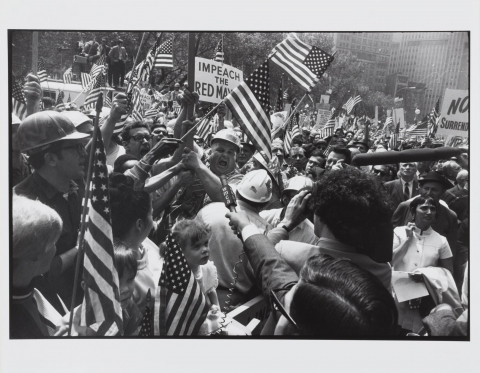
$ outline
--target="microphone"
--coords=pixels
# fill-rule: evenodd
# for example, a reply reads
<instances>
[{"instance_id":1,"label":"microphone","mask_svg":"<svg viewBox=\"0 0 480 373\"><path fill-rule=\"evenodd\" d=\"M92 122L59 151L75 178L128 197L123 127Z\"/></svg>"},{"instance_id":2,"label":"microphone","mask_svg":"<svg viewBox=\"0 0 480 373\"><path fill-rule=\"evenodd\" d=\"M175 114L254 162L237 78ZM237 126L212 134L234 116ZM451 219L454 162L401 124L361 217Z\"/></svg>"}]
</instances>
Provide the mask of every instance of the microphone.
<instances>
[{"instance_id":1,"label":"microphone","mask_svg":"<svg viewBox=\"0 0 480 373\"><path fill-rule=\"evenodd\" d=\"M226 175L220 175L220 179L222 187L221 189L222 191L222 197L226 207L232 212L236 212L236 208L235 208L237 205L235 196L232 189L228 184L227 178Z\"/></svg>"}]
</instances>

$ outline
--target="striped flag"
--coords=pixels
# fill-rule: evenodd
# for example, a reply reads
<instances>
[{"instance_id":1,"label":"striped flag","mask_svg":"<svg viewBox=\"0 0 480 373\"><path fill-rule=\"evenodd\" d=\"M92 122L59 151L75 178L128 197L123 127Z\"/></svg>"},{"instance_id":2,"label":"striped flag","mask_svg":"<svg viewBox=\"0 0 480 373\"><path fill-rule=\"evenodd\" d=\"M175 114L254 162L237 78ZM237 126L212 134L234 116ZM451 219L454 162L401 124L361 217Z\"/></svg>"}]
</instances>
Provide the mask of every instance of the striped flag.
<instances>
[{"instance_id":1,"label":"striped flag","mask_svg":"<svg viewBox=\"0 0 480 373\"><path fill-rule=\"evenodd\" d=\"M152 108L149 109L145 111L144 116L145 119L150 118L155 118L159 113L157 109L152 107Z\"/></svg>"},{"instance_id":2,"label":"striped flag","mask_svg":"<svg viewBox=\"0 0 480 373\"><path fill-rule=\"evenodd\" d=\"M158 49L155 61L155 63L154 67L157 68L173 68L173 47L172 40L168 40L162 44Z\"/></svg>"},{"instance_id":3,"label":"striped flag","mask_svg":"<svg viewBox=\"0 0 480 373\"><path fill-rule=\"evenodd\" d=\"M212 126L211 119L207 117L202 120L202 123L199 124L197 131L197 135L205 141L207 141L208 137L212 130Z\"/></svg>"},{"instance_id":4,"label":"striped flag","mask_svg":"<svg viewBox=\"0 0 480 373\"><path fill-rule=\"evenodd\" d=\"M104 96L104 107L111 108L112 108L112 101L108 92L106 92L106 94Z\"/></svg>"},{"instance_id":5,"label":"striped flag","mask_svg":"<svg viewBox=\"0 0 480 373\"><path fill-rule=\"evenodd\" d=\"M211 58L215 61L223 63L224 61L223 41L223 40L224 39L220 39L214 51L213 58Z\"/></svg>"},{"instance_id":6,"label":"striped flag","mask_svg":"<svg viewBox=\"0 0 480 373\"><path fill-rule=\"evenodd\" d=\"M299 115L297 111L291 118L288 125L285 135L284 142L284 146L285 154L289 154L290 150L292 146L292 139L301 134L298 125L298 117ZM296 104L296 99L293 99L291 106L291 111L292 113L295 108Z\"/></svg>"},{"instance_id":7,"label":"striped flag","mask_svg":"<svg viewBox=\"0 0 480 373\"><path fill-rule=\"evenodd\" d=\"M99 336L113 336L123 333L122 311L120 303L119 281L114 262L114 252L112 240L111 215L108 182L108 173L105 152L101 135L98 135L94 149L93 170L91 188L91 197L88 203L88 217L85 235L85 248L83 278L85 295L83 303L80 324L94 329Z\"/></svg>"},{"instance_id":8,"label":"striped flag","mask_svg":"<svg viewBox=\"0 0 480 373\"><path fill-rule=\"evenodd\" d=\"M395 128L395 129L392 133L389 142L389 146L390 150L396 149L395 148L399 139L400 126L400 122L399 120Z\"/></svg>"},{"instance_id":9,"label":"striped flag","mask_svg":"<svg viewBox=\"0 0 480 373\"><path fill-rule=\"evenodd\" d=\"M283 99L283 78L280 83L277 100L275 112L279 112L284 110Z\"/></svg>"},{"instance_id":10,"label":"striped flag","mask_svg":"<svg viewBox=\"0 0 480 373\"><path fill-rule=\"evenodd\" d=\"M277 45L274 49L276 51L270 59L280 67L304 88L309 91L318 83L321 77L332 61L335 58L315 46L309 46L298 39L298 37L289 35L286 39Z\"/></svg>"},{"instance_id":11,"label":"striped flag","mask_svg":"<svg viewBox=\"0 0 480 373\"><path fill-rule=\"evenodd\" d=\"M255 71L238 86L225 98L225 103L239 121L242 129L259 152L264 151L268 158L271 159L271 126L270 121L267 115L269 104L269 69L268 60L265 60Z\"/></svg>"},{"instance_id":12,"label":"striped flag","mask_svg":"<svg viewBox=\"0 0 480 373\"><path fill-rule=\"evenodd\" d=\"M37 77L39 78L40 82L46 82L47 80L47 74L45 68L43 59L39 59L38 61L37 68Z\"/></svg>"},{"instance_id":13,"label":"striped flag","mask_svg":"<svg viewBox=\"0 0 480 373\"><path fill-rule=\"evenodd\" d=\"M182 251L171 235L170 233L166 239L167 247L165 253L165 259L156 293L155 310L155 315L159 316L154 319L155 335L166 336L197 336L201 326L206 318L208 310L208 306L204 295L201 290L199 285L188 265L185 257Z\"/></svg>"},{"instance_id":14,"label":"striped flag","mask_svg":"<svg viewBox=\"0 0 480 373\"><path fill-rule=\"evenodd\" d=\"M64 111L66 108L64 102L64 91L59 92L56 103L56 105L55 109L58 111Z\"/></svg>"},{"instance_id":15,"label":"striped flag","mask_svg":"<svg viewBox=\"0 0 480 373\"><path fill-rule=\"evenodd\" d=\"M141 101L141 96L140 89L137 87L134 88L133 99L133 107L132 116L135 120L140 121L142 121L143 117L143 113Z\"/></svg>"},{"instance_id":16,"label":"striped flag","mask_svg":"<svg viewBox=\"0 0 480 373\"><path fill-rule=\"evenodd\" d=\"M82 72L81 74L81 78L82 88L84 92L90 91L92 83L94 80L90 75L90 74Z\"/></svg>"},{"instance_id":17,"label":"striped flag","mask_svg":"<svg viewBox=\"0 0 480 373\"><path fill-rule=\"evenodd\" d=\"M90 72L90 75L93 79L100 74L105 74L106 72L107 66L106 61L106 57L107 56L103 55L94 63Z\"/></svg>"},{"instance_id":18,"label":"striped flag","mask_svg":"<svg viewBox=\"0 0 480 373\"><path fill-rule=\"evenodd\" d=\"M289 97L288 88L286 89L285 90L283 94L283 99L286 101L288 101Z\"/></svg>"},{"instance_id":19,"label":"striped flag","mask_svg":"<svg viewBox=\"0 0 480 373\"><path fill-rule=\"evenodd\" d=\"M429 120L428 116L425 116L420 123L417 124L408 129L406 134L409 136L427 136L427 133Z\"/></svg>"},{"instance_id":20,"label":"striped flag","mask_svg":"<svg viewBox=\"0 0 480 373\"><path fill-rule=\"evenodd\" d=\"M140 77L141 81L148 81L155 62L157 51L158 45L157 40L155 43L148 53L147 56L143 62L141 68Z\"/></svg>"},{"instance_id":21,"label":"striped flag","mask_svg":"<svg viewBox=\"0 0 480 373\"><path fill-rule=\"evenodd\" d=\"M384 128L384 129L389 128L393 125L393 118L391 117L387 117L385 121Z\"/></svg>"},{"instance_id":22,"label":"striped flag","mask_svg":"<svg viewBox=\"0 0 480 373\"><path fill-rule=\"evenodd\" d=\"M105 77L103 74L99 74L95 79L95 82L92 89L91 90L88 94L85 100L84 105L86 107L90 105L95 106L96 101L98 97L102 92L105 88Z\"/></svg>"},{"instance_id":23,"label":"striped flag","mask_svg":"<svg viewBox=\"0 0 480 373\"><path fill-rule=\"evenodd\" d=\"M358 103L362 102L361 96L359 95L358 95L354 98L350 98L344 106L347 112L347 114L350 114Z\"/></svg>"},{"instance_id":24,"label":"striped flag","mask_svg":"<svg viewBox=\"0 0 480 373\"><path fill-rule=\"evenodd\" d=\"M333 135L334 134L335 122L335 113L333 113L326 123L323 128L322 128L320 133L322 138L325 138Z\"/></svg>"},{"instance_id":25,"label":"striped flag","mask_svg":"<svg viewBox=\"0 0 480 373\"><path fill-rule=\"evenodd\" d=\"M64 84L71 84L73 75L72 71L72 67L69 67L65 72L63 75L63 78Z\"/></svg>"},{"instance_id":26,"label":"striped flag","mask_svg":"<svg viewBox=\"0 0 480 373\"><path fill-rule=\"evenodd\" d=\"M440 98L438 98L438 99L435 106L433 107L429 117L429 124L428 133L430 137L434 137L436 133L438 127L438 123L440 118L439 112Z\"/></svg>"},{"instance_id":27,"label":"striped flag","mask_svg":"<svg viewBox=\"0 0 480 373\"><path fill-rule=\"evenodd\" d=\"M26 100L22 89L19 83L15 78L15 76L12 76L13 89L12 92L12 101L13 113L21 120L25 119L27 115L26 104Z\"/></svg>"}]
</instances>

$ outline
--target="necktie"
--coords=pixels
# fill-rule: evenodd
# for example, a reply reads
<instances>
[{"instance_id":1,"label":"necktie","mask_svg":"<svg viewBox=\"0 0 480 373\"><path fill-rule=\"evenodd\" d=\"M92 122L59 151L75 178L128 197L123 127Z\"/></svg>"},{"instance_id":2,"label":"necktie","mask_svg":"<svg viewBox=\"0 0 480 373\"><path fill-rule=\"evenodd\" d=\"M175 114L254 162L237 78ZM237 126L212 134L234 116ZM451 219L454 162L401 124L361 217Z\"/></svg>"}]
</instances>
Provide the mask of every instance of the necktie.
<instances>
[{"instance_id":1,"label":"necktie","mask_svg":"<svg viewBox=\"0 0 480 373\"><path fill-rule=\"evenodd\" d=\"M408 183L405 183L404 195L404 199L407 200L410 198L409 188Z\"/></svg>"}]
</instances>

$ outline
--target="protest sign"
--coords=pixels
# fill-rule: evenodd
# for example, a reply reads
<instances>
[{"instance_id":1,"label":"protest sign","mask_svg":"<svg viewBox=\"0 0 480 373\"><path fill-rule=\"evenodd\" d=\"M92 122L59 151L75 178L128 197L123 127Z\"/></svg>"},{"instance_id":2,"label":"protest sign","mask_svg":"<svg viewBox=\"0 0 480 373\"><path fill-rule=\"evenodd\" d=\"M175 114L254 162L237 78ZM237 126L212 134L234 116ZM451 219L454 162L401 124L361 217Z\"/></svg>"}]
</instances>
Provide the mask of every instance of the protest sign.
<instances>
[{"instance_id":1,"label":"protest sign","mask_svg":"<svg viewBox=\"0 0 480 373\"><path fill-rule=\"evenodd\" d=\"M446 89L442 104L436 136L444 138L447 144L452 137L457 136L464 138L468 137L469 127L469 90L460 90Z\"/></svg>"},{"instance_id":2,"label":"protest sign","mask_svg":"<svg viewBox=\"0 0 480 373\"><path fill-rule=\"evenodd\" d=\"M332 114L330 110L320 109L318 111L316 124L319 125L324 126Z\"/></svg>"},{"instance_id":3,"label":"protest sign","mask_svg":"<svg viewBox=\"0 0 480 373\"><path fill-rule=\"evenodd\" d=\"M216 61L198 57L195 57L195 91L199 94L201 102L202 101L214 103L219 103L234 89L243 81L243 72L240 70L228 65Z\"/></svg>"}]
</instances>

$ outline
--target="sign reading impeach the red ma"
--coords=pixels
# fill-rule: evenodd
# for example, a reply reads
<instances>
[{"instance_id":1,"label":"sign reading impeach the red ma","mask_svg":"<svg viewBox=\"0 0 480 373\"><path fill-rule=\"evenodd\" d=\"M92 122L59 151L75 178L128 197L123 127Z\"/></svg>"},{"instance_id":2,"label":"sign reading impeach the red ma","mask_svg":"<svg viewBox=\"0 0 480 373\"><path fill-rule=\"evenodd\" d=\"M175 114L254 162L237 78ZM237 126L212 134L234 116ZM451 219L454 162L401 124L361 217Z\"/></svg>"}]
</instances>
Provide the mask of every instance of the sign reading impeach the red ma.
<instances>
[{"instance_id":1,"label":"sign reading impeach the red ma","mask_svg":"<svg viewBox=\"0 0 480 373\"><path fill-rule=\"evenodd\" d=\"M197 57L195 57L195 91L199 94L201 102L202 101L214 103L219 103L235 88L243 81L243 72L240 70L228 65L208 59Z\"/></svg>"},{"instance_id":2,"label":"sign reading impeach the red ma","mask_svg":"<svg viewBox=\"0 0 480 373\"><path fill-rule=\"evenodd\" d=\"M448 143L449 139L454 136L460 136L463 138L468 137L469 129L469 90L460 90L446 89L443 101L438 124L437 135L443 135L446 143Z\"/></svg>"}]
</instances>

